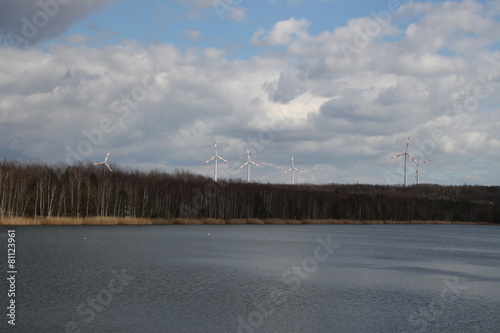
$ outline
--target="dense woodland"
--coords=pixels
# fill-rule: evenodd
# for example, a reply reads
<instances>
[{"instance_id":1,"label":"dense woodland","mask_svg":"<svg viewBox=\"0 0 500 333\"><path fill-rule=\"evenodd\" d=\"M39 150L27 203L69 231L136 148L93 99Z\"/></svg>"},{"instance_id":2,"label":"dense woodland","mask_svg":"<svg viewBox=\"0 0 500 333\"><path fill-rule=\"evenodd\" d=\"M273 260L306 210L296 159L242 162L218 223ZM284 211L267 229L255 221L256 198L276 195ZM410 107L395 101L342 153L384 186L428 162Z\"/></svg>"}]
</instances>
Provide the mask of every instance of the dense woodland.
<instances>
[{"instance_id":1,"label":"dense woodland","mask_svg":"<svg viewBox=\"0 0 500 333\"><path fill-rule=\"evenodd\" d=\"M183 171L177 171L171 174L159 170L147 172L132 170L124 170L114 167L114 173L104 168L81 164L69 166L9 161L2 161L0 165L0 217L99 217L112 216L116 217L177 218L253 218L262 219L271 218L294 219L396 220L400 221L421 220L464 221L500 223L500 186L463 186L415 185L407 187L382 185L342 185L338 184L320 185L283 185L254 183L248 184L240 180L227 180L216 183L211 179Z\"/></svg>"}]
</instances>

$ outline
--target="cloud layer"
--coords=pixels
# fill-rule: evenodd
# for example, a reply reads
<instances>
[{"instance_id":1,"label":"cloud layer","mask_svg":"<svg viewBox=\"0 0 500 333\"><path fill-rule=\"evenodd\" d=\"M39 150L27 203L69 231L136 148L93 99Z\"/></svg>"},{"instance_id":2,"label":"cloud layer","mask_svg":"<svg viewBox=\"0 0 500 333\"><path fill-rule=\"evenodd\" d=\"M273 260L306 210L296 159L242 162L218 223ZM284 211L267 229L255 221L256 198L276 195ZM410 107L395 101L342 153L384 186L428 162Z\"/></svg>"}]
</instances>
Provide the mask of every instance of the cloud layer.
<instances>
[{"instance_id":1,"label":"cloud layer","mask_svg":"<svg viewBox=\"0 0 500 333\"><path fill-rule=\"evenodd\" d=\"M108 150L113 151L110 160L129 167L174 169L183 168L211 176L213 168L202 163L213 155L213 141L218 140L219 154L232 162L219 170L221 177L245 178L245 172L236 169L246 161L246 147L251 148L252 160L264 166L251 172L253 179L265 182L286 182L290 179L280 173L288 168L293 153L297 167L306 172L295 179L301 182L322 183L336 182L393 184L402 182L402 159L390 160L391 156L404 152L407 137L411 136L410 151L419 161L433 160L420 168L420 181L445 184L498 184L500 136L500 53L498 49L498 1L484 4L469 0L461 2L427 3L412 2L381 9L366 17L352 19L344 25L316 34L308 32L312 22L302 18L290 18L256 29L247 42L260 50L258 55L244 59L227 59L225 49L210 48L184 50L176 45L161 43L145 46L133 41L95 48L54 44L47 50L14 48L6 45L0 48L0 151L3 156L52 162L70 159L101 160ZM67 7L73 16L57 19L33 40L40 40L60 33L86 13L100 8L101 1L87 2L82 11ZM15 17L34 11L27 1L20 1ZM184 39L198 39L201 35L194 30L185 32ZM19 21L1 21L5 33ZM413 183L415 168L409 168L409 183ZM196 1L198 7L208 6L206 1ZM83 6L72 2L65 6Z\"/></svg>"}]
</instances>

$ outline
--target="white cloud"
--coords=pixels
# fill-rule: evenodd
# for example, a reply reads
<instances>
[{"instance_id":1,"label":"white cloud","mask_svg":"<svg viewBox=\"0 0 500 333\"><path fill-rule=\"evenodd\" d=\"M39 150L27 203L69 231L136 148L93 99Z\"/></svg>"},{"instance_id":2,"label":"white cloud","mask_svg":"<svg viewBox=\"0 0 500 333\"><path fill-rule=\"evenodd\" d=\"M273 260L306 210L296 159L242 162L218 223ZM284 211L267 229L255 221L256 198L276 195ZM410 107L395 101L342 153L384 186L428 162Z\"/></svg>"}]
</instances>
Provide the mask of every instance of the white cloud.
<instances>
[{"instance_id":1,"label":"white cloud","mask_svg":"<svg viewBox=\"0 0 500 333\"><path fill-rule=\"evenodd\" d=\"M191 41L199 40L203 38L203 34L200 31L196 30L187 30L182 32L178 35L182 38Z\"/></svg>"},{"instance_id":2,"label":"white cloud","mask_svg":"<svg viewBox=\"0 0 500 333\"><path fill-rule=\"evenodd\" d=\"M287 5L288 6L298 8L304 3L304 0L266 0L270 3L274 5L279 5L283 3ZM339 1L337 0L306 0L309 2L316 1L320 2Z\"/></svg>"},{"instance_id":3,"label":"white cloud","mask_svg":"<svg viewBox=\"0 0 500 333\"><path fill-rule=\"evenodd\" d=\"M72 34L74 35L67 36L64 40L70 43L75 44L82 45L88 42L90 38L88 35L82 34Z\"/></svg>"},{"instance_id":4,"label":"white cloud","mask_svg":"<svg viewBox=\"0 0 500 333\"><path fill-rule=\"evenodd\" d=\"M260 29L253 35L252 39L252 43L256 45L265 45L272 46L287 45L295 38L299 38L308 34L305 32L310 24L306 19L302 19L298 20L294 18L290 18L290 19L282 21L277 22L273 28L269 31L265 31L264 29Z\"/></svg>"},{"instance_id":5,"label":"white cloud","mask_svg":"<svg viewBox=\"0 0 500 333\"><path fill-rule=\"evenodd\" d=\"M232 20L240 22L243 22L247 20L247 11L245 8L239 7L235 7L237 8L232 8L227 14L225 17Z\"/></svg>"},{"instance_id":6,"label":"white cloud","mask_svg":"<svg viewBox=\"0 0 500 333\"><path fill-rule=\"evenodd\" d=\"M176 1L185 5L190 6L194 8L201 8L212 7L214 2L214 0L176 0Z\"/></svg>"},{"instance_id":7,"label":"white cloud","mask_svg":"<svg viewBox=\"0 0 500 333\"><path fill-rule=\"evenodd\" d=\"M212 14L216 14L220 20L225 20L227 19L242 22L246 21L247 17L247 10L243 7L244 1L240 0L236 1L216 0L177 0L175 1L190 9L187 15L190 20L205 20L208 12Z\"/></svg>"}]
</instances>

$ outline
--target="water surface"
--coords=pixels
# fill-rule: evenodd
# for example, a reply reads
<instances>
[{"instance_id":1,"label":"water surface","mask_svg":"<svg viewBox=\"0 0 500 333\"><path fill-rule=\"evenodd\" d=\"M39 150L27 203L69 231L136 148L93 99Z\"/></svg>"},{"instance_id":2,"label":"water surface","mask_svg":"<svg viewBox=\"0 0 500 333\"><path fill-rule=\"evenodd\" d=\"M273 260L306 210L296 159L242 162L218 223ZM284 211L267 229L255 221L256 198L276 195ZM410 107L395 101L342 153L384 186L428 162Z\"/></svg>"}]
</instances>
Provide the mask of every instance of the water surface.
<instances>
[{"instance_id":1,"label":"water surface","mask_svg":"<svg viewBox=\"0 0 500 333\"><path fill-rule=\"evenodd\" d=\"M16 227L18 274L16 301L18 305L15 331L23 332L360 332L500 332L498 313L500 303L500 228L487 226L391 225L308 225L302 226L244 225L184 226L169 225L165 226L78 226ZM6 242L3 236L1 245L6 254ZM5 319L0 325L0 331L7 326ZM2 295L8 289L4 280ZM1 228L2 235L6 235L6 227Z\"/></svg>"}]
</instances>

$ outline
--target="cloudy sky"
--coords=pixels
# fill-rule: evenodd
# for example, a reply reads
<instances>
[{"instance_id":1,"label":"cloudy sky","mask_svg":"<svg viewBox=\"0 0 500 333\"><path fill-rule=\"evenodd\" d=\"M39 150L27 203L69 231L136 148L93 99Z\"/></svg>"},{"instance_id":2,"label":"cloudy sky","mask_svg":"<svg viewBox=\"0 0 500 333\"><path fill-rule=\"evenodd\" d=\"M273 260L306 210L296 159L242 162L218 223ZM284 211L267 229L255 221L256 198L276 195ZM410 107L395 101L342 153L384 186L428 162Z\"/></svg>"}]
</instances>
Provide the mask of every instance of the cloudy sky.
<instances>
[{"instance_id":1,"label":"cloudy sky","mask_svg":"<svg viewBox=\"0 0 500 333\"><path fill-rule=\"evenodd\" d=\"M246 178L246 171L237 168L246 161L246 148L250 148L252 160L262 165L252 169L252 179L260 182L287 183L291 177L282 174L290 165L291 155L304 174L296 175L297 183L335 183L401 184L403 180L404 158L389 159L403 152L410 136L409 152L420 162L433 160L419 168L421 183L500 185L500 1L294 0L177 0L170 1L106 0L0 0L0 158L57 163L101 161L110 150L110 162L123 168L162 169L171 172L178 168L210 176L214 167L204 162L214 154L214 140L218 143L219 155L228 160L229 164L219 163L219 178ZM415 166L408 163L408 184L415 183Z\"/></svg>"}]
</instances>

